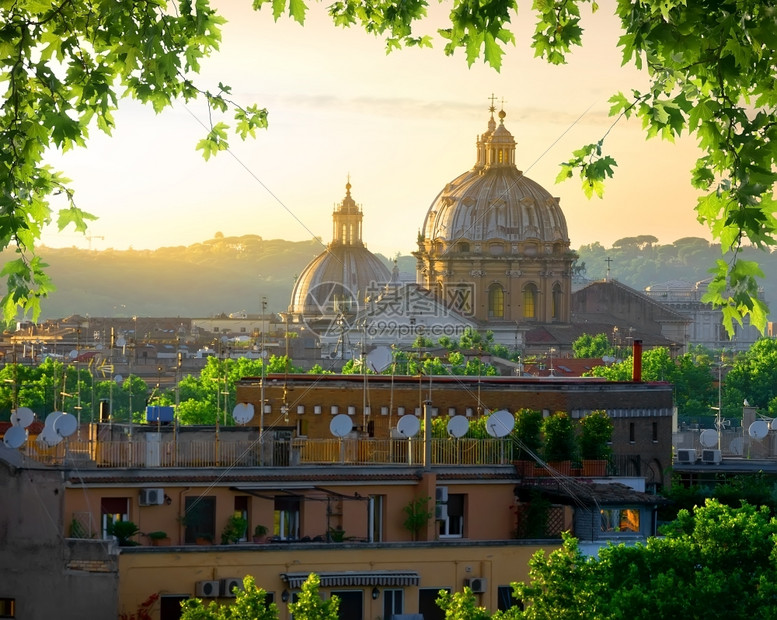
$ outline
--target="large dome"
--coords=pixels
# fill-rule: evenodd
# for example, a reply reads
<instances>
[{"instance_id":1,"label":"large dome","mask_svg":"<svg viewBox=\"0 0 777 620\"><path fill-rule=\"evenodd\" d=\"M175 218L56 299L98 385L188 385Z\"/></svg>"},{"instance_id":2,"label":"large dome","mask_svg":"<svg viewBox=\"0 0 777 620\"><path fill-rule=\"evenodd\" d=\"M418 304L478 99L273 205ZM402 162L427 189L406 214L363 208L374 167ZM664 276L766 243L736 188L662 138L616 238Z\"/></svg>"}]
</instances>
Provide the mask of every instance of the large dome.
<instances>
[{"instance_id":1,"label":"large dome","mask_svg":"<svg viewBox=\"0 0 777 620\"><path fill-rule=\"evenodd\" d=\"M307 320L334 314L357 312L367 295L373 295L388 284L392 277L387 267L363 245L361 235L363 213L350 195L351 183L346 184L346 196L333 212L333 239L324 251L306 266L295 283L292 293L289 311Z\"/></svg>"},{"instance_id":2,"label":"large dome","mask_svg":"<svg viewBox=\"0 0 777 620\"><path fill-rule=\"evenodd\" d=\"M502 240L510 242L537 241L544 243L569 243L566 221L557 199L536 182L524 176L515 164L515 141L504 125L505 112L501 111L499 125L495 122L492 107L488 130L477 140L477 161L474 167L447 184L434 200L425 217L422 233L425 240L434 243L441 242L447 246L459 242L475 243Z\"/></svg>"}]
</instances>

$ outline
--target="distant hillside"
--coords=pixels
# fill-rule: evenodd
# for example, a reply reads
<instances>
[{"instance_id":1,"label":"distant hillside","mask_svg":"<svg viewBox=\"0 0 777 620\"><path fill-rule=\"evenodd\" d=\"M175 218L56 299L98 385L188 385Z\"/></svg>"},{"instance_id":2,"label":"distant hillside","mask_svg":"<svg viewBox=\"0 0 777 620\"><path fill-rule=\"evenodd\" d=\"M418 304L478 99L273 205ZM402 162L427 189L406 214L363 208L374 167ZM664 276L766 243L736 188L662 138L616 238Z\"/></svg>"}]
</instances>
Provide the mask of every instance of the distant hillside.
<instances>
[{"instance_id":1,"label":"distant hillside","mask_svg":"<svg viewBox=\"0 0 777 620\"><path fill-rule=\"evenodd\" d=\"M58 249L42 247L40 251L58 290L43 302L43 318L59 318L75 314L98 316L206 316L243 311L257 314L261 309L261 297L266 296L270 312L287 310L294 280L309 262L325 249L317 240L298 242L263 239L255 234L237 237L218 237L192 246L167 247L151 251L93 251L70 248ZM699 238L686 238L667 245L657 245L651 236L623 238L608 249L597 243L579 247L578 266L585 265L584 274L590 279L600 279L606 275L608 256L612 277L637 290L673 279L682 279L694 282L708 277L707 271L720 256L718 248ZM764 282L766 298L771 308L777 308L777 256L747 249L746 258L760 262L767 276ZM401 272L414 273L416 261L412 256L400 256L397 261ZM389 268L393 266L388 258L379 255ZM0 264L12 256L0 254Z\"/></svg>"}]
</instances>

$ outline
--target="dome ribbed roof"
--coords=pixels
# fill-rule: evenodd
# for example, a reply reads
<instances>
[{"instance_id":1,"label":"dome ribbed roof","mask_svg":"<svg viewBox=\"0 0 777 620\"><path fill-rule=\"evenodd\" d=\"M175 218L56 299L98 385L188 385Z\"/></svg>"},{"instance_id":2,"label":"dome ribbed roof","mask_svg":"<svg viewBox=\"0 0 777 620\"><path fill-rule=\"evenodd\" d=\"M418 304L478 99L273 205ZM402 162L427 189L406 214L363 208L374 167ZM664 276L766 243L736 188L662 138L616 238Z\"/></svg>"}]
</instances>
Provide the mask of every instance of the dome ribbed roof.
<instances>
[{"instance_id":1,"label":"dome ribbed roof","mask_svg":"<svg viewBox=\"0 0 777 620\"><path fill-rule=\"evenodd\" d=\"M497 240L520 241L533 239L545 242L569 242L566 221L557 199L537 183L525 176L515 165L515 141L504 125L505 112L499 112L500 121L498 126L494 119L492 106L488 129L477 141L477 161L473 169L455 178L436 197L426 215L422 232L426 240L453 243L460 240L473 241Z\"/></svg>"},{"instance_id":2,"label":"dome ribbed roof","mask_svg":"<svg viewBox=\"0 0 777 620\"><path fill-rule=\"evenodd\" d=\"M333 212L333 238L326 250L307 265L295 283L291 298L290 312L311 317L341 312L356 311L368 294L373 294L388 284L393 279L387 267L364 246L361 236L362 212L350 195L351 183L346 184L346 195Z\"/></svg>"}]
</instances>

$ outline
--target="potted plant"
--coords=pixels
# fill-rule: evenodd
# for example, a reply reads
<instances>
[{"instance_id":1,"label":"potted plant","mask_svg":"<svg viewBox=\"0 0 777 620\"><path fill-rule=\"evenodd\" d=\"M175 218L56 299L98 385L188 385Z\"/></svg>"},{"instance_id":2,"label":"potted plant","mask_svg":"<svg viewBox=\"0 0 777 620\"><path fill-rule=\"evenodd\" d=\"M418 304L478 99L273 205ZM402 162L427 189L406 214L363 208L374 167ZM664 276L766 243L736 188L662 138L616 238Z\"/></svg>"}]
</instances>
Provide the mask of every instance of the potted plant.
<instances>
[{"instance_id":1,"label":"potted plant","mask_svg":"<svg viewBox=\"0 0 777 620\"><path fill-rule=\"evenodd\" d=\"M240 513L236 513L230 516L221 534L221 544L235 544L246 536L247 521Z\"/></svg>"},{"instance_id":2,"label":"potted plant","mask_svg":"<svg viewBox=\"0 0 777 620\"><path fill-rule=\"evenodd\" d=\"M115 537L120 547L121 546L136 546L140 544L131 538L141 532L135 522L119 520L114 522L109 522L107 528L107 533L111 536Z\"/></svg>"},{"instance_id":3,"label":"potted plant","mask_svg":"<svg viewBox=\"0 0 777 620\"><path fill-rule=\"evenodd\" d=\"M195 536L195 540L196 544L201 545L209 545L213 544L213 535L209 533L197 533Z\"/></svg>"},{"instance_id":4,"label":"potted plant","mask_svg":"<svg viewBox=\"0 0 777 620\"><path fill-rule=\"evenodd\" d=\"M150 540L152 546L168 546L170 543L170 539L165 531L152 531L147 534L147 536Z\"/></svg>"},{"instance_id":5,"label":"potted plant","mask_svg":"<svg viewBox=\"0 0 777 620\"><path fill-rule=\"evenodd\" d=\"M519 475L532 475L536 458L542 445L541 436L542 423L543 419L541 411L522 409L516 413L513 435L517 440L514 464Z\"/></svg>"},{"instance_id":6,"label":"potted plant","mask_svg":"<svg viewBox=\"0 0 777 620\"><path fill-rule=\"evenodd\" d=\"M413 540L417 540L420 533L434 515L433 511L429 509L430 497L422 497L411 500L407 505L403 507L403 511L408 515L403 523L404 527L410 532Z\"/></svg>"},{"instance_id":7,"label":"potted plant","mask_svg":"<svg viewBox=\"0 0 777 620\"><path fill-rule=\"evenodd\" d=\"M253 543L260 543L266 541L266 536L269 531L267 527L261 524L255 525L253 536Z\"/></svg>"},{"instance_id":8,"label":"potted plant","mask_svg":"<svg viewBox=\"0 0 777 620\"><path fill-rule=\"evenodd\" d=\"M570 417L564 412L556 412L543 420L542 429L544 440L544 458L548 465L562 474L569 475L571 470L571 461L575 458L576 446L576 439L573 426Z\"/></svg>"},{"instance_id":9,"label":"potted plant","mask_svg":"<svg viewBox=\"0 0 777 620\"><path fill-rule=\"evenodd\" d=\"M582 463L582 475L587 476L602 476L606 475L608 461L611 454L610 444L613 431L613 422L605 412L599 410L591 413L580 421L580 448Z\"/></svg>"}]
</instances>

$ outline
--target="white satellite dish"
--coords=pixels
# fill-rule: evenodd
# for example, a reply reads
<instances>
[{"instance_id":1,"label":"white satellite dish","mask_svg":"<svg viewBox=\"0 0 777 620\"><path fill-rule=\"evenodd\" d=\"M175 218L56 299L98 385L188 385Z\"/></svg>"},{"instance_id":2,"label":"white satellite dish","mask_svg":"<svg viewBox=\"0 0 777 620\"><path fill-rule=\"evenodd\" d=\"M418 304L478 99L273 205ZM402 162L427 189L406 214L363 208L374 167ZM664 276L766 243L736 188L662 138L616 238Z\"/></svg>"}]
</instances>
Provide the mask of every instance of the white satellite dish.
<instances>
[{"instance_id":1,"label":"white satellite dish","mask_svg":"<svg viewBox=\"0 0 777 620\"><path fill-rule=\"evenodd\" d=\"M413 437L420 431L420 421L417 417L410 415L402 416L397 425L397 430L403 437Z\"/></svg>"},{"instance_id":2,"label":"white satellite dish","mask_svg":"<svg viewBox=\"0 0 777 620\"><path fill-rule=\"evenodd\" d=\"M254 414L254 406L250 403L237 403L233 409L232 416L237 424L245 424L253 418Z\"/></svg>"},{"instance_id":3,"label":"white satellite dish","mask_svg":"<svg viewBox=\"0 0 777 620\"><path fill-rule=\"evenodd\" d=\"M367 355L367 367L377 373L381 373L382 372L391 365L393 358L392 353L390 348L383 346L378 346L369 353Z\"/></svg>"},{"instance_id":4,"label":"white satellite dish","mask_svg":"<svg viewBox=\"0 0 777 620\"><path fill-rule=\"evenodd\" d=\"M37 438L38 443L44 444L47 447L52 447L56 445L62 441L63 437L56 433L54 429L46 426L41 434Z\"/></svg>"},{"instance_id":5,"label":"white satellite dish","mask_svg":"<svg viewBox=\"0 0 777 620\"><path fill-rule=\"evenodd\" d=\"M330 432L333 436L342 438L343 437L350 433L353 427L353 423L350 417L346 414L338 414L330 420Z\"/></svg>"},{"instance_id":6,"label":"white satellite dish","mask_svg":"<svg viewBox=\"0 0 777 620\"><path fill-rule=\"evenodd\" d=\"M78 355L78 351L74 349L70 351L68 355L70 359L75 359Z\"/></svg>"},{"instance_id":7,"label":"white satellite dish","mask_svg":"<svg viewBox=\"0 0 777 620\"><path fill-rule=\"evenodd\" d=\"M125 338L121 336L119 336L116 340L116 342L115 343L117 347L121 347L125 346L126 342Z\"/></svg>"},{"instance_id":8,"label":"white satellite dish","mask_svg":"<svg viewBox=\"0 0 777 620\"><path fill-rule=\"evenodd\" d=\"M450 436L457 438L459 438L466 434L469 428L469 421L464 415L456 415L451 417L447 425L447 431Z\"/></svg>"},{"instance_id":9,"label":"white satellite dish","mask_svg":"<svg viewBox=\"0 0 777 620\"><path fill-rule=\"evenodd\" d=\"M47 415L45 421L44 425L44 429L49 429L54 430L54 426L57 419L66 414L60 411L54 411Z\"/></svg>"},{"instance_id":10,"label":"white satellite dish","mask_svg":"<svg viewBox=\"0 0 777 620\"><path fill-rule=\"evenodd\" d=\"M14 449L21 447L27 439L27 432L25 428L20 426L11 426L6 432L3 439L4 445L9 448Z\"/></svg>"},{"instance_id":11,"label":"white satellite dish","mask_svg":"<svg viewBox=\"0 0 777 620\"><path fill-rule=\"evenodd\" d=\"M709 448L716 446L718 442L718 433L713 429L706 429L701 432L699 440L702 446Z\"/></svg>"},{"instance_id":12,"label":"white satellite dish","mask_svg":"<svg viewBox=\"0 0 777 620\"><path fill-rule=\"evenodd\" d=\"M740 456L743 454L744 448L744 439L741 437L736 437L730 442L729 446L729 450L733 455Z\"/></svg>"},{"instance_id":13,"label":"white satellite dish","mask_svg":"<svg viewBox=\"0 0 777 620\"><path fill-rule=\"evenodd\" d=\"M748 433L752 438L757 439L763 439L768 433L769 428L767 422L763 420L756 420L750 425L748 429Z\"/></svg>"},{"instance_id":14,"label":"white satellite dish","mask_svg":"<svg viewBox=\"0 0 777 620\"><path fill-rule=\"evenodd\" d=\"M506 410L500 410L491 414L486 421L486 431L493 437L503 437L510 433L514 428L515 420L513 414Z\"/></svg>"},{"instance_id":15,"label":"white satellite dish","mask_svg":"<svg viewBox=\"0 0 777 620\"><path fill-rule=\"evenodd\" d=\"M12 425L24 428L28 427L34 421L34 412L30 409L26 407L20 407L12 412L10 419Z\"/></svg>"},{"instance_id":16,"label":"white satellite dish","mask_svg":"<svg viewBox=\"0 0 777 620\"><path fill-rule=\"evenodd\" d=\"M770 420L769 425L769 429L773 431L777 430L777 418L773 418L775 419Z\"/></svg>"},{"instance_id":17,"label":"white satellite dish","mask_svg":"<svg viewBox=\"0 0 777 620\"><path fill-rule=\"evenodd\" d=\"M76 431L78 426L78 422L76 416L65 413L56 419L53 425L54 431L61 437L68 437Z\"/></svg>"}]
</instances>

